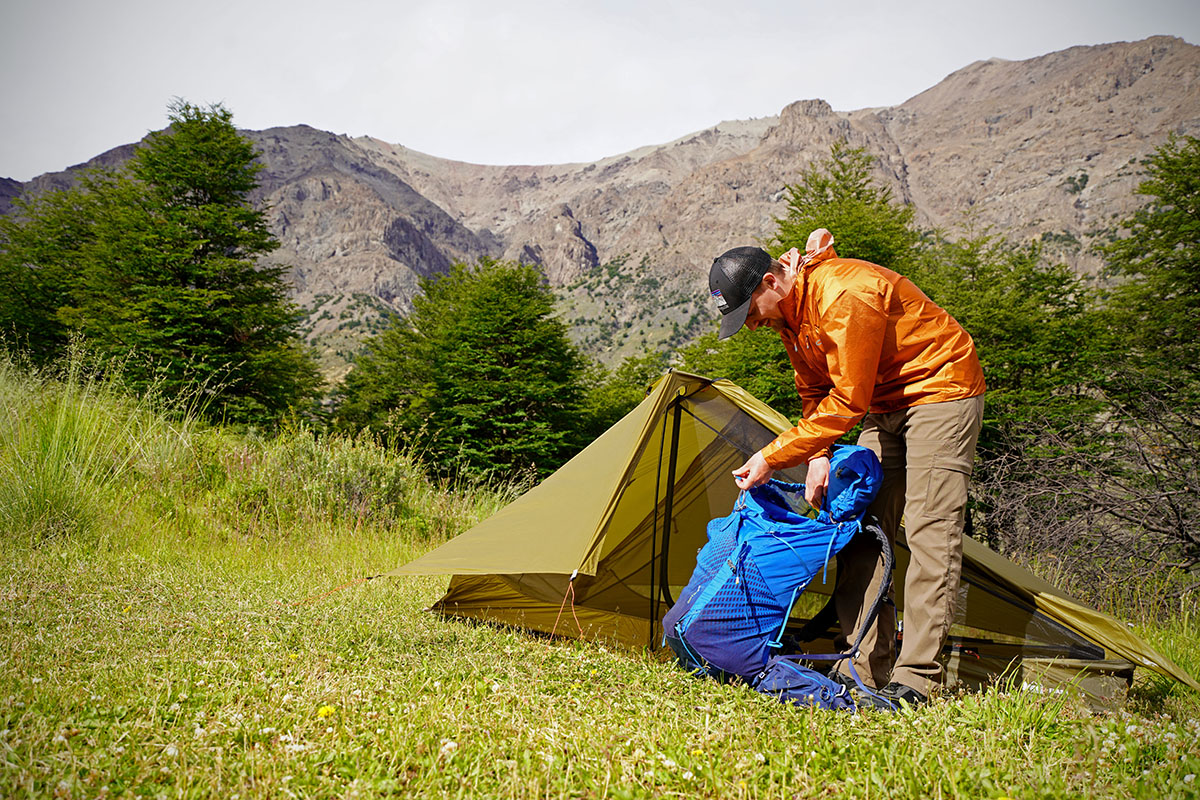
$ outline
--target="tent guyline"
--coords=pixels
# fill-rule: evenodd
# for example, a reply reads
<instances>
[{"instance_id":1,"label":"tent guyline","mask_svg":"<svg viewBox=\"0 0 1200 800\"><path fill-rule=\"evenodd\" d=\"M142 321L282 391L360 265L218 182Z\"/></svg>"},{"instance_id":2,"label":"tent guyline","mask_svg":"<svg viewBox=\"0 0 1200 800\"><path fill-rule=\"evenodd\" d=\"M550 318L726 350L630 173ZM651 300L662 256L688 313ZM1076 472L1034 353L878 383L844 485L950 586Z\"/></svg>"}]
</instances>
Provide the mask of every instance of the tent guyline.
<instances>
[{"instance_id":1,"label":"tent guyline","mask_svg":"<svg viewBox=\"0 0 1200 800\"><path fill-rule=\"evenodd\" d=\"M659 380L640 404L549 477L469 531L387 574L451 574L446 594L433 607L441 613L661 652L662 619L690 578L710 520L728 515L739 493L730 473L793 423L733 383L672 371ZM950 686L983 687L1003 674L1045 691L1080 691L1096 702L1119 703L1130 685L1135 667L1150 670L1200 690L1200 685L1115 618L1090 608L967 536L964 549L958 609L942 658ZM786 634L797 637L836 584L836 563L829 563L829 585L810 584L786 624ZM903 617L903 575L908 559L901 532L896 549L896 606ZM815 653L835 651L836 625L806 648ZM577 631L557 631L565 599L572 602ZM803 484L803 468L779 471L781 480Z\"/></svg>"}]
</instances>

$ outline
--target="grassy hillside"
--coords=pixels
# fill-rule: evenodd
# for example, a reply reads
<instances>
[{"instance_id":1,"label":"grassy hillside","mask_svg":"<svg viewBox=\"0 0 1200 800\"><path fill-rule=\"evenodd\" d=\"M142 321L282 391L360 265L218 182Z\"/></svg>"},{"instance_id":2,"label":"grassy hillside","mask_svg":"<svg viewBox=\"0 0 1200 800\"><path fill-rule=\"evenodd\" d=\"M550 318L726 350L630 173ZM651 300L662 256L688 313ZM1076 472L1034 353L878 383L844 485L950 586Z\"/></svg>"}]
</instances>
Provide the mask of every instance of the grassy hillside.
<instances>
[{"instance_id":1,"label":"grassy hillside","mask_svg":"<svg viewBox=\"0 0 1200 800\"><path fill-rule=\"evenodd\" d=\"M440 542L500 507L515 489L444 486L430 482L412 460L362 440L318 438L300 427L267 439L197 425L184 409L166 415L155 400L131 400L77 366L65 376L28 375L4 360L0 364L0 643L0 784L9 797L664 797L1200 797L1200 700L1181 689L1141 677L1125 710L1095 714L1078 703L999 688L893 716L792 710L740 688L695 680L651 655L442 619L421 610L443 591L444 578L377 579L321 596L347 582L383 572ZM1168 623L1137 626L1152 643L1194 674L1200 673L1196 601L1189 598ZM1137 621L1138 606L1110 609Z\"/></svg>"}]
</instances>

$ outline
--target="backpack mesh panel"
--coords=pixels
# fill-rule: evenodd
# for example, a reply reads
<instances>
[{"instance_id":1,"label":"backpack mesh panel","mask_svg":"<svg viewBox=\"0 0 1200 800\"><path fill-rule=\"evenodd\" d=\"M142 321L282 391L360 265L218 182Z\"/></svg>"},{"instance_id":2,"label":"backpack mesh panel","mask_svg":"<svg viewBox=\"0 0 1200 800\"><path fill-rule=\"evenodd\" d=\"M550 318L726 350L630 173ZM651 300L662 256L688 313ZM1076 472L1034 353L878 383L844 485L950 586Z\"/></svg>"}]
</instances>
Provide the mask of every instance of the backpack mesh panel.
<instances>
[{"instance_id":1,"label":"backpack mesh panel","mask_svg":"<svg viewBox=\"0 0 1200 800\"><path fill-rule=\"evenodd\" d=\"M786 610L781 607L768 588L753 560L742 559L735 571L736 578L725 583L688 627L685 634L688 642L712 664L725 672L745 676L754 675L764 667L770 655L768 646L781 624Z\"/></svg>"}]
</instances>

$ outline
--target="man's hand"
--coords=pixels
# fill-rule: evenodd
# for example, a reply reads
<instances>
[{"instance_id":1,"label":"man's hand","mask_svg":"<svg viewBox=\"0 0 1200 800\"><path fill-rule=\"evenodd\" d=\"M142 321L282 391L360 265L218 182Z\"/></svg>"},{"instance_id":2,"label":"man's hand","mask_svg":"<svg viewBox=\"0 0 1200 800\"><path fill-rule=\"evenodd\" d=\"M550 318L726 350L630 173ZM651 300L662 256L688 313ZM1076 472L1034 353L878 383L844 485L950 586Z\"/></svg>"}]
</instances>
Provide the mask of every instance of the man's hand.
<instances>
[{"instance_id":1,"label":"man's hand","mask_svg":"<svg viewBox=\"0 0 1200 800\"><path fill-rule=\"evenodd\" d=\"M746 463L732 473L740 490L747 490L763 484L770 479L774 471L767 464L761 453L755 453Z\"/></svg>"},{"instance_id":2,"label":"man's hand","mask_svg":"<svg viewBox=\"0 0 1200 800\"><path fill-rule=\"evenodd\" d=\"M828 486L830 471L830 459L826 457L820 457L809 461L805 484L805 499L810 505L819 510Z\"/></svg>"}]
</instances>

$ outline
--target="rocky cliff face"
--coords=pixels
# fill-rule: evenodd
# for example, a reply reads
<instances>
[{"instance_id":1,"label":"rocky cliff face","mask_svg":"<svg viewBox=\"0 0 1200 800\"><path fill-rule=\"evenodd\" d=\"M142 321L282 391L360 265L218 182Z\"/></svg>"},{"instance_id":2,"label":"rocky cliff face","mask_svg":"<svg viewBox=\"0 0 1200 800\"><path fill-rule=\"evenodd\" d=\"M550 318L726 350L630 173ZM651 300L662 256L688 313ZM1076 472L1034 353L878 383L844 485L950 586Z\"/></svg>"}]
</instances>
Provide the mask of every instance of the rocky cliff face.
<instances>
[{"instance_id":1,"label":"rocky cliff face","mask_svg":"<svg viewBox=\"0 0 1200 800\"><path fill-rule=\"evenodd\" d=\"M952 226L966 209L1014 238L1031 238L1046 232L1069 234L1085 243L1134 209L1139 199L1132 193L1140 179L1139 161L1162 143L1169 132L1196 135L1200 129L1200 49L1174 38L1158 37L1139 42L1073 48L1024 62L985 61L972 64L898 107L874 113L903 154L913 203L936 225ZM1082 269L1096 264L1085 252L1074 258Z\"/></svg>"},{"instance_id":2,"label":"rocky cliff face","mask_svg":"<svg viewBox=\"0 0 1200 800\"><path fill-rule=\"evenodd\" d=\"M726 122L668 143L585 164L498 167L452 162L367 137L351 139L302 126L247 133L261 149L265 168L259 194L282 246L273 258L290 266L295 299L309 310L309 336L331 351L333 373L384 311L406 311L420 276L444 272L452 262L491 257L536 264L562 296L562 312L585 347L610 359L638 347L677 344L710 325L704 279L712 256L732 246L768 240L785 209L784 188L842 138L876 157L877 177L916 209L919 223L953 233L966 216L1018 241L1044 237L1052 255L1085 272L1098 266L1087 244L1136 207L1140 162L1171 133L1200 135L1200 48L1176 38L1156 37L1139 42L1075 48L1024 61L983 60L953 73L937 85L898 106L837 113L823 100L802 100L785 107L776 118ZM20 189L37 191L70 183L72 171L39 177L24 187L11 181L0 186L0 212ZM97 158L109 165L129 157L130 145Z\"/></svg>"}]
</instances>

